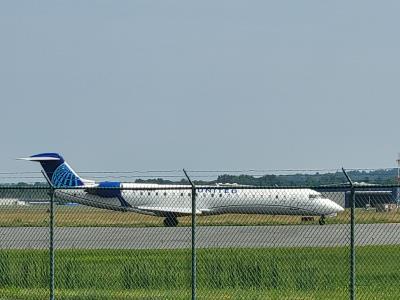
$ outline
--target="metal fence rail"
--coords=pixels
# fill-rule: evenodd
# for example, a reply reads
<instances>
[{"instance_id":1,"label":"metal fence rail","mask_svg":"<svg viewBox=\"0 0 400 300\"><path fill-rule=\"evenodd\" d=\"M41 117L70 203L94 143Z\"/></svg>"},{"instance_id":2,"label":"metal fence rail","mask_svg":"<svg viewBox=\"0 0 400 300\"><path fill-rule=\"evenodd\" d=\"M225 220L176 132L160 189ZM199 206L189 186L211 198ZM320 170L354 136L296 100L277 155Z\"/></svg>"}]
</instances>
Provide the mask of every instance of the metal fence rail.
<instances>
[{"instance_id":1,"label":"metal fence rail","mask_svg":"<svg viewBox=\"0 0 400 300\"><path fill-rule=\"evenodd\" d=\"M300 187L258 187L227 185L206 186L194 185L163 187L88 188L0 187L0 216L0 299L10 299L213 299L278 299L282 298L333 299L395 299L400 293L400 213L397 209L397 200L393 191L398 185L356 185L349 180L347 185ZM343 206L344 210L331 214L337 205ZM87 205L75 203L84 201Z\"/></svg>"}]
</instances>

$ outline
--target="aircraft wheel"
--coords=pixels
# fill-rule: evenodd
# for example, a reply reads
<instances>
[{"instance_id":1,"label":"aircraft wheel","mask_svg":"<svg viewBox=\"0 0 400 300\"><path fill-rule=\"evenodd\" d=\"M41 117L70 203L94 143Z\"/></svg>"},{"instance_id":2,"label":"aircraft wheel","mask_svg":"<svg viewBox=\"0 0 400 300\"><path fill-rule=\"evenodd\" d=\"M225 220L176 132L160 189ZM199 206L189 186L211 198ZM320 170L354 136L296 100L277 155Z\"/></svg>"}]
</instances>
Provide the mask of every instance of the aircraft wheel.
<instances>
[{"instance_id":1,"label":"aircraft wheel","mask_svg":"<svg viewBox=\"0 0 400 300\"><path fill-rule=\"evenodd\" d=\"M323 214L319 220L319 224L321 225L325 225L325 217Z\"/></svg>"},{"instance_id":2,"label":"aircraft wheel","mask_svg":"<svg viewBox=\"0 0 400 300\"><path fill-rule=\"evenodd\" d=\"M166 218L165 218L163 222L165 227L175 227L178 225L178 221L177 218L174 218L168 217Z\"/></svg>"}]
</instances>

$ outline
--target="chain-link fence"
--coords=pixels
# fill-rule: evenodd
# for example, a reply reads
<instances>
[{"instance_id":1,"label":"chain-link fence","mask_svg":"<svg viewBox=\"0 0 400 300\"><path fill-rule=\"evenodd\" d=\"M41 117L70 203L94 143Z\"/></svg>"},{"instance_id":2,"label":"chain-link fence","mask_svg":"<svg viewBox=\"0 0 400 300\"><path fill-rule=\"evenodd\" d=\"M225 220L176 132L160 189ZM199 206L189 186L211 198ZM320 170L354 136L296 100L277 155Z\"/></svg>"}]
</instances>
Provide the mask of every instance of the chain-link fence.
<instances>
[{"instance_id":1,"label":"chain-link fence","mask_svg":"<svg viewBox=\"0 0 400 300\"><path fill-rule=\"evenodd\" d=\"M233 299L355 299L396 299L400 293L400 213L398 209L398 185L361 185L350 182L344 185L287 187L258 187L234 185L182 185L168 186L146 185L93 186L84 188L0 187L0 234L0 299L7 299Z\"/></svg>"}]
</instances>

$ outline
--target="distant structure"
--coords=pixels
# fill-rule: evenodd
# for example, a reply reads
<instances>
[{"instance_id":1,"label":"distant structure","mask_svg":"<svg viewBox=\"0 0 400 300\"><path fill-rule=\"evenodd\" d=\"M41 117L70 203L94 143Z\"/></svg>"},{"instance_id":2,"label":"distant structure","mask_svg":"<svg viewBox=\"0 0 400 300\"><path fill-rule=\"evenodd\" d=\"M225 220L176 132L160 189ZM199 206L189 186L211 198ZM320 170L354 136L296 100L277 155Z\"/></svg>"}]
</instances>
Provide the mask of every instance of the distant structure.
<instances>
[{"instance_id":1,"label":"distant structure","mask_svg":"<svg viewBox=\"0 0 400 300\"><path fill-rule=\"evenodd\" d=\"M400 153L398 153L398 159L396 160L397 164L397 183L399 183L400 185Z\"/></svg>"},{"instance_id":2,"label":"distant structure","mask_svg":"<svg viewBox=\"0 0 400 300\"><path fill-rule=\"evenodd\" d=\"M400 153L398 153L398 157L396 161L397 163L397 182L399 186L400 186ZM397 189L397 195L396 200L399 206L400 200L400 187L399 188L398 186Z\"/></svg>"},{"instance_id":3,"label":"distant structure","mask_svg":"<svg viewBox=\"0 0 400 300\"><path fill-rule=\"evenodd\" d=\"M0 206L5 206L22 205L26 205L26 202L18 199L12 198L3 198L1 199L0 200Z\"/></svg>"}]
</instances>

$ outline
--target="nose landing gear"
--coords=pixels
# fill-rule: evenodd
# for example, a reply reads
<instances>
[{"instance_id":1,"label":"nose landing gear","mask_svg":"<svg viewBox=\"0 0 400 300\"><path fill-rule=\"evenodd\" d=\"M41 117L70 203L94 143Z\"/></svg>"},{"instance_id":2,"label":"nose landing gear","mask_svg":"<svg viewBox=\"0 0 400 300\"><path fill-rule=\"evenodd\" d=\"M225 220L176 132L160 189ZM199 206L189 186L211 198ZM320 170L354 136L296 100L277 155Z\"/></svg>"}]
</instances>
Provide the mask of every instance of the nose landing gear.
<instances>
[{"instance_id":1,"label":"nose landing gear","mask_svg":"<svg viewBox=\"0 0 400 300\"><path fill-rule=\"evenodd\" d=\"M319 220L319 225L325 225L325 217L326 216L322 215Z\"/></svg>"}]
</instances>

